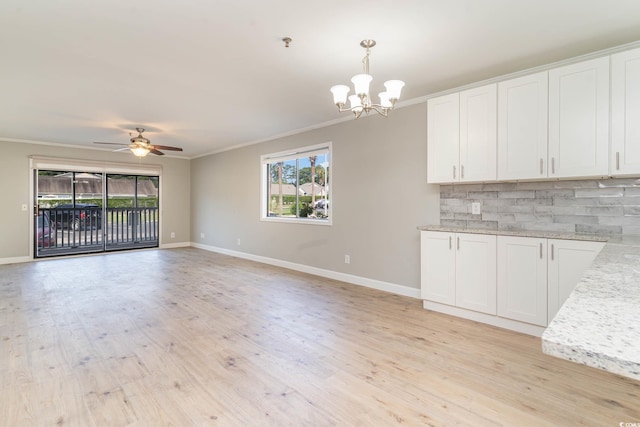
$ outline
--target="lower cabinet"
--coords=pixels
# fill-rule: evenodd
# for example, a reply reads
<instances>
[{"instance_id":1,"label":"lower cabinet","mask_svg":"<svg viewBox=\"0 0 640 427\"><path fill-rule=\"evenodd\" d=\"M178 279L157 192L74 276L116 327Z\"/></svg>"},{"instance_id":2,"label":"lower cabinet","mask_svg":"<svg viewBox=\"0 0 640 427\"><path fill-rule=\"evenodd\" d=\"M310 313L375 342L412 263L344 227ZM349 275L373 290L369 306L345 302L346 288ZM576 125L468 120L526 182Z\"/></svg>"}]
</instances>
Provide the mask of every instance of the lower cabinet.
<instances>
[{"instance_id":1,"label":"lower cabinet","mask_svg":"<svg viewBox=\"0 0 640 427\"><path fill-rule=\"evenodd\" d=\"M540 333L553 318L604 245L600 242L568 240L431 231L421 231L421 294L427 308L536 335Z\"/></svg>"},{"instance_id":2,"label":"lower cabinet","mask_svg":"<svg viewBox=\"0 0 640 427\"><path fill-rule=\"evenodd\" d=\"M422 284L421 289L423 299L489 314L496 314L496 236L490 235L458 233L450 233L421 231Z\"/></svg>"},{"instance_id":3,"label":"lower cabinet","mask_svg":"<svg viewBox=\"0 0 640 427\"><path fill-rule=\"evenodd\" d=\"M456 277L455 305L459 307L487 314L496 314L496 235L466 234L459 233L455 235Z\"/></svg>"},{"instance_id":4,"label":"lower cabinet","mask_svg":"<svg viewBox=\"0 0 640 427\"><path fill-rule=\"evenodd\" d=\"M549 239L548 245L548 323L552 320L571 293L582 276L592 263L595 258L606 243L600 242L561 240L553 240Z\"/></svg>"},{"instance_id":5,"label":"lower cabinet","mask_svg":"<svg viewBox=\"0 0 640 427\"><path fill-rule=\"evenodd\" d=\"M547 283L547 239L504 236L497 236L497 274L498 316L542 326L547 326L547 308L548 304Z\"/></svg>"}]
</instances>

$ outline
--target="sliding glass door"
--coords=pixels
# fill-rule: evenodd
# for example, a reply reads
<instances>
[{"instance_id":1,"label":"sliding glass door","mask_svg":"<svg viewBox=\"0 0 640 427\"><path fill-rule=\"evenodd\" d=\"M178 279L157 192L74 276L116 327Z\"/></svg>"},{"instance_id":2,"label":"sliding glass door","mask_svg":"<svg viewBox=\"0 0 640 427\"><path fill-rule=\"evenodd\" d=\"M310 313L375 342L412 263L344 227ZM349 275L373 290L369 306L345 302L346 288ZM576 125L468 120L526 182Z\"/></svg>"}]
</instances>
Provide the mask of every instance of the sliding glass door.
<instances>
[{"instance_id":1,"label":"sliding glass door","mask_svg":"<svg viewBox=\"0 0 640 427\"><path fill-rule=\"evenodd\" d=\"M136 247L153 247L158 246L159 218L158 202L159 178L155 176L121 175L107 175L107 198L106 221L106 250L115 250Z\"/></svg>"},{"instance_id":2,"label":"sliding glass door","mask_svg":"<svg viewBox=\"0 0 640 427\"><path fill-rule=\"evenodd\" d=\"M36 257L77 254L146 247L157 247L159 243L159 180L159 176L123 175L71 171L35 170L35 180L36 206L34 218L34 252Z\"/></svg>"}]
</instances>

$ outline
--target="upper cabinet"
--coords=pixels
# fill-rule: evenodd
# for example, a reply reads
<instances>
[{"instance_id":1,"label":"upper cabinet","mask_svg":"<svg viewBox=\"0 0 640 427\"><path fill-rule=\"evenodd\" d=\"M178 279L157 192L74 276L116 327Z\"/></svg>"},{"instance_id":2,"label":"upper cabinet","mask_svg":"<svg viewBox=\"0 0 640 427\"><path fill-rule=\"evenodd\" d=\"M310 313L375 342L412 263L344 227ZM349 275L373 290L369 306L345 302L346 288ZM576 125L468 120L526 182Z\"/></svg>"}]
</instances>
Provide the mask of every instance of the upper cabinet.
<instances>
[{"instance_id":1,"label":"upper cabinet","mask_svg":"<svg viewBox=\"0 0 640 427\"><path fill-rule=\"evenodd\" d=\"M427 126L428 150L428 183L438 183L490 181L496 179L496 84L480 87L428 100Z\"/></svg>"},{"instance_id":2,"label":"upper cabinet","mask_svg":"<svg viewBox=\"0 0 640 427\"><path fill-rule=\"evenodd\" d=\"M428 183L453 182L458 180L459 173L458 169L459 159L459 93L452 94L428 100L427 108L428 168Z\"/></svg>"},{"instance_id":3,"label":"upper cabinet","mask_svg":"<svg viewBox=\"0 0 640 427\"><path fill-rule=\"evenodd\" d=\"M640 48L544 71L428 100L428 183L447 183L563 179L633 176L640 174Z\"/></svg>"},{"instance_id":4,"label":"upper cabinet","mask_svg":"<svg viewBox=\"0 0 640 427\"><path fill-rule=\"evenodd\" d=\"M611 55L611 98L612 102L611 109L612 131L610 169L612 176L636 174L640 173L640 48L629 51Z\"/></svg>"},{"instance_id":5,"label":"upper cabinet","mask_svg":"<svg viewBox=\"0 0 640 427\"><path fill-rule=\"evenodd\" d=\"M548 151L549 167L548 174L550 178L603 176L609 175L609 146L608 142L609 132L609 56L554 69L549 71L549 132Z\"/></svg>"},{"instance_id":6,"label":"upper cabinet","mask_svg":"<svg viewBox=\"0 0 640 427\"><path fill-rule=\"evenodd\" d=\"M460 182L496 180L496 148L497 140L496 131L497 113L496 84L492 84L460 92Z\"/></svg>"},{"instance_id":7,"label":"upper cabinet","mask_svg":"<svg viewBox=\"0 0 640 427\"><path fill-rule=\"evenodd\" d=\"M498 132L497 153L498 159L497 180L505 180L546 178L548 165L547 158L548 74L546 71L498 83Z\"/></svg>"}]
</instances>

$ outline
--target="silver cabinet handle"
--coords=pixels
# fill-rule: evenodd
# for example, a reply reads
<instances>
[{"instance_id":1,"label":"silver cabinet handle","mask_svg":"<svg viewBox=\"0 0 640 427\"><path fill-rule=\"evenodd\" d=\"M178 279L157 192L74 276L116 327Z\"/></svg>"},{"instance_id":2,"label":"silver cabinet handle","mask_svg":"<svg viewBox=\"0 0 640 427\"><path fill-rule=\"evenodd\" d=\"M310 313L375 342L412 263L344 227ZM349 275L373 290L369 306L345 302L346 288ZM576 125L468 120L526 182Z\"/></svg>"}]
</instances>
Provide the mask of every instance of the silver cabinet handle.
<instances>
[{"instance_id":1,"label":"silver cabinet handle","mask_svg":"<svg viewBox=\"0 0 640 427\"><path fill-rule=\"evenodd\" d=\"M553 262L554 258L554 244L552 244L551 247L551 259Z\"/></svg>"},{"instance_id":2,"label":"silver cabinet handle","mask_svg":"<svg viewBox=\"0 0 640 427\"><path fill-rule=\"evenodd\" d=\"M457 240L457 250L461 249L460 248L460 239L458 235Z\"/></svg>"},{"instance_id":3,"label":"silver cabinet handle","mask_svg":"<svg viewBox=\"0 0 640 427\"><path fill-rule=\"evenodd\" d=\"M540 259L544 258L543 257L543 246L541 242L540 244Z\"/></svg>"},{"instance_id":4,"label":"silver cabinet handle","mask_svg":"<svg viewBox=\"0 0 640 427\"><path fill-rule=\"evenodd\" d=\"M620 152L616 152L616 170L620 170Z\"/></svg>"},{"instance_id":5,"label":"silver cabinet handle","mask_svg":"<svg viewBox=\"0 0 640 427\"><path fill-rule=\"evenodd\" d=\"M543 160L544 159L540 158L540 173L542 176L543 172Z\"/></svg>"},{"instance_id":6,"label":"silver cabinet handle","mask_svg":"<svg viewBox=\"0 0 640 427\"><path fill-rule=\"evenodd\" d=\"M449 236L449 248L451 251L452 247L452 238L453 237Z\"/></svg>"},{"instance_id":7,"label":"silver cabinet handle","mask_svg":"<svg viewBox=\"0 0 640 427\"><path fill-rule=\"evenodd\" d=\"M456 177L456 167L454 164L453 169L453 179L457 178Z\"/></svg>"},{"instance_id":8,"label":"silver cabinet handle","mask_svg":"<svg viewBox=\"0 0 640 427\"><path fill-rule=\"evenodd\" d=\"M460 166L461 172L461 179L464 179L464 165L462 165Z\"/></svg>"},{"instance_id":9,"label":"silver cabinet handle","mask_svg":"<svg viewBox=\"0 0 640 427\"><path fill-rule=\"evenodd\" d=\"M556 158L552 157L551 162L552 170L552 174L555 174L555 159Z\"/></svg>"}]
</instances>

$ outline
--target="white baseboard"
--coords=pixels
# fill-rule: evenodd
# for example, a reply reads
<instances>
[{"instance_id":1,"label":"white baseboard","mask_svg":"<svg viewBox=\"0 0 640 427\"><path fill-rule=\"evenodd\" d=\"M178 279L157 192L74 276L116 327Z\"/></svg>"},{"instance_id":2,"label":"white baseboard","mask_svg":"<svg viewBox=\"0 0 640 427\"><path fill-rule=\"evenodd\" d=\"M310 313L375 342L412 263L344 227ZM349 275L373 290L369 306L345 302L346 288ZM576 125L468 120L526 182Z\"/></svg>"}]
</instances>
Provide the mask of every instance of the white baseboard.
<instances>
[{"instance_id":1,"label":"white baseboard","mask_svg":"<svg viewBox=\"0 0 640 427\"><path fill-rule=\"evenodd\" d=\"M271 265L311 274L348 283L371 288L413 298L420 299L420 290L406 286L348 274L281 260L232 250L192 242L191 246L196 248L240 258Z\"/></svg>"},{"instance_id":2,"label":"white baseboard","mask_svg":"<svg viewBox=\"0 0 640 427\"><path fill-rule=\"evenodd\" d=\"M473 311L431 301L423 300L423 307L426 309L454 316L495 326L538 337L541 336L545 329L544 327L521 322L492 315Z\"/></svg>"},{"instance_id":3,"label":"white baseboard","mask_svg":"<svg viewBox=\"0 0 640 427\"><path fill-rule=\"evenodd\" d=\"M190 247L193 245L189 242L181 242L177 243L174 243L162 244L158 247L161 249L169 249L186 247Z\"/></svg>"},{"instance_id":4,"label":"white baseboard","mask_svg":"<svg viewBox=\"0 0 640 427\"><path fill-rule=\"evenodd\" d=\"M30 257L26 256L27 257L21 257L0 258L0 265L7 264L11 264L29 262L33 260Z\"/></svg>"}]
</instances>

